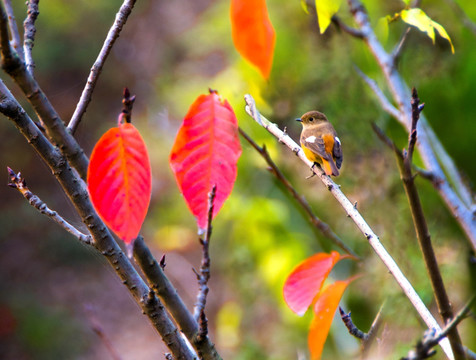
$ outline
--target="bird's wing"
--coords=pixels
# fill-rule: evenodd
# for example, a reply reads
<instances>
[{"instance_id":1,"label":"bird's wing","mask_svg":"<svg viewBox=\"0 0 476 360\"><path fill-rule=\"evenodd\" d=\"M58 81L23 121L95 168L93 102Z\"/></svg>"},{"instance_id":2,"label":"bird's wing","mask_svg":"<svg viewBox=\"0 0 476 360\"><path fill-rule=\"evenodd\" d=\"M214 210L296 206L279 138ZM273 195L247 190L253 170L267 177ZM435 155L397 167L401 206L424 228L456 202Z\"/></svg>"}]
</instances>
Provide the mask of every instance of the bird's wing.
<instances>
[{"instance_id":1,"label":"bird's wing","mask_svg":"<svg viewBox=\"0 0 476 360\"><path fill-rule=\"evenodd\" d=\"M333 152L333 156L334 156L337 168L340 169L342 164L343 159L343 155L341 145L340 139L336 136L335 136L334 140Z\"/></svg>"},{"instance_id":2,"label":"bird's wing","mask_svg":"<svg viewBox=\"0 0 476 360\"><path fill-rule=\"evenodd\" d=\"M302 144L307 148L318 155L322 158L326 160L332 160L330 154L326 152L325 148L325 144L323 138L314 136L315 135L308 136L305 134L303 134L300 139Z\"/></svg>"}]
</instances>

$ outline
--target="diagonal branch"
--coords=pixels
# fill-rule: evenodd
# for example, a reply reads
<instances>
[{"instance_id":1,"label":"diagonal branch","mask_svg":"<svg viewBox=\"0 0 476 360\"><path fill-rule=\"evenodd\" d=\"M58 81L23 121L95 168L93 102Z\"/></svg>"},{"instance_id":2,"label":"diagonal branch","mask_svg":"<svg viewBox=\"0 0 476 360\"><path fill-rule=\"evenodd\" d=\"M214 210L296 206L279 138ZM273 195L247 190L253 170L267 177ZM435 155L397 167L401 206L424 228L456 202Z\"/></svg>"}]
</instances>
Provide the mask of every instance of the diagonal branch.
<instances>
[{"instance_id":1,"label":"diagonal branch","mask_svg":"<svg viewBox=\"0 0 476 360\"><path fill-rule=\"evenodd\" d=\"M39 4L39 0L28 0L27 2L28 8L27 13L27 17L24 22L24 43L23 48L25 60L26 67L28 72L33 76L33 73L35 65L32 55L32 49L33 49L36 32L35 22L39 14L39 10L38 6Z\"/></svg>"},{"instance_id":2,"label":"diagonal branch","mask_svg":"<svg viewBox=\"0 0 476 360\"><path fill-rule=\"evenodd\" d=\"M68 125L69 131L74 134L91 100L93 92L105 62L112 48L129 16L130 15L135 4L136 0L125 0L116 15L115 21L109 31L102 48L97 58L92 67L87 81L73 115Z\"/></svg>"},{"instance_id":3,"label":"diagonal branch","mask_svg":"<svg viewBox=\"0 0 476 360\"><path fill-rule=\"evenodd\" d=\"M269 166L271 171L275 176L285 187L295 199L309 217L312 224L315 227L326 237L345 252L350 255L351 255L357 259L359 259L358 255L342 241L338 235L332 230L328 224L324 222L316 216L304 196L299 194L289 181L280 170L271 158L265 146L261 147L239 127L239 131L242 137L262 156Z\"/></svg>"},{"instance_id":4,"label":"diagonal branch","mask_svg":"<svg viewBox=\"0 0 476 360\"><path fill-rule=\"evenodd\" d=\"M21 173L16 174L11 168L7 167L9 173L10 181L9 186L16 189L27 199L30 204L34 207L41 213L49 217L58 224L64 229L75 237L82 243L88 245L92 245L92 238L90 234L87 235L81 232L75 227L69 223L63 218L55 211L51 210L39 197L31 192L26 184L26 180L21 177Z\"/></svg>"},{"instance_id":5,"label":"diagonal branch","mask_svg":"<svg viewBox=\"0 0 476 360\"><path fill-rule=\"evenodd\" d=\"M21 58L23 58L23 54L21 46L21 40L18 27L17 24L13 10L11 0L3 0L3 1L8 18L10 32L11 34L11 45L18 53Z\"/></svg>"},{"instance_id":6,"label":"diagonal branch","mask_svg":"<svg viewBox=\"0 0 476 360\"><path fill-rule=\"evenodd\" d=\"M265 118L258 112L253 98L249 95L245 95L246 107L246 111L255 121L266 129L296 154L308 167L313 169L314 172L344 209L347 214L354 222L358 228L366 238L371 246L395 279L418 313L430 329L434 328L440 331L440 327L438 323L429 311L408 280L404 275L394 260L387 251L377 236L354 206L331 178L325 175L324 171L320 168L313 167L313 163L307 159L299 145L273 123ZM441 345L448 356L452 359L452 352L448 340L442 340Z\"/></svg>"},{"instance_id":7,"label":"diagonal branch","mask_svg":"<svg viewBox=\"0 0 476 360\"><path fill-rule=\"evenodd\" d=\"M94 241L92 245L104 256L133 296L154 327L159 333L166 344L177 359L192 360L195 356L179 333L160 301L142 279L116 242L107 228L97 214L91 202L85 185L60 152L48 140L43 133L39 130L1 80L0 82L0 112L10 119L33 147L43 160L49 167L72 203L83 222L88 228Z\"/></svg>"}]
</instances>

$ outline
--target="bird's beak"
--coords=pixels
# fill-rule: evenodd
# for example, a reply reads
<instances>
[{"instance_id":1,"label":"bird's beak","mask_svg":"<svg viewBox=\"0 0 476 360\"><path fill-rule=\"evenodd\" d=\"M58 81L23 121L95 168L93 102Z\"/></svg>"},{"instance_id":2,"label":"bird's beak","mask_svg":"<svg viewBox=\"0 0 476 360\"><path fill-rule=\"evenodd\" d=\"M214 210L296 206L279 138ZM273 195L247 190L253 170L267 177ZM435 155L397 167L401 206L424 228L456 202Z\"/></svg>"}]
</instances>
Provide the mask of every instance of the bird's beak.
<instances>
[{"instance_id":1,"label":"bird's beak","mask_svg":"<svg viewBox=\"0 0 476 360\"><path fill-rule=\"evenodd\" d=\"M302 122L301 118L296 118L295 121Z\"/></svg>"}]
</instances>

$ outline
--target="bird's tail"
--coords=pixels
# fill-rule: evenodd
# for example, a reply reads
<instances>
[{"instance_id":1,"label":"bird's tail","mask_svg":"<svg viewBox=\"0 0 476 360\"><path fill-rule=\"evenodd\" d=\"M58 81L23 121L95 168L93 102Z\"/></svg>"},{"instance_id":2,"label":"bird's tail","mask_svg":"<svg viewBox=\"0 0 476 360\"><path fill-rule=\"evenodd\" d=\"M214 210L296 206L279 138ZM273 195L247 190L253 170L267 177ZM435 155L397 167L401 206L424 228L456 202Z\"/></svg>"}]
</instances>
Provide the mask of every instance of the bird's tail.
<instances>
[{"instance_id":1,"label":"bird's tail","mask_svg":"<svg viewBox=\"0 0 476 360\"><path fill-rule=\"evenodd\" d=\"M326 175L331 176L329 175L337 176L339 175L339 171L333 159L331 159L328 161L323 159L323 167L326 174Z\"/></svg>"}]
</instances>

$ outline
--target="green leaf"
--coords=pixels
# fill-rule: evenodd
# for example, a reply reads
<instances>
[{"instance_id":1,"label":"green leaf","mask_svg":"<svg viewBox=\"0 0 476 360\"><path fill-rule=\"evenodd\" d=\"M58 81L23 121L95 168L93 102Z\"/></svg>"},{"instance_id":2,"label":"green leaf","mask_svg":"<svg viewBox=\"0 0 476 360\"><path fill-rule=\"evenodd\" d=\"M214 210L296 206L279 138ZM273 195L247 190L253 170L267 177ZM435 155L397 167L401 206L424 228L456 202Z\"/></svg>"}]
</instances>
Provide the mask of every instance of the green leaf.
<instances>
[{"instance_id":1,"label":"green leaf","mask_svg":"<svg viewBox=\"0 0 476 360\"><path fill-rule=\"evenodd\" d=\"M386 44L387 40L388 40L389 26L389 16L384 16L386 17L381 17L378 21L375 27L375 32L378 38L382 44Z\"/></svg>"},{"instance_id":2,"label":"green leaf","mask_svg":"<svg viewBox=\"0 0 476 360\"><path fill-rule=\"evenodd\" d=\"M330 24L332 16L336 14L339 9L342 0L315 0L315 3L320 31L321 34L323 34Z\"/></svg>"},{"instance_id":3,"label":"green leaf","mask_svg":"<svg viewBox=\"0 0 476 360\"><path fill-rule=\"evenodd\" d=\"M309 14L308 7L306 0L301 0L301 6L305 13L308 14Z\"/></svg>"},{"instance_id":4,"label":"green leaf","mask_svg":"<svg viewBox=\"0 0 476 360\"><path fill-rule=\"evenodd\" d=\"M451 46L452 53L454 53L454 47L450 38L443 26L436 22L426 15L424 11L418 8L414 8L406 10L402 10L400 14L403 21L411 25L417 27L421 31L426 33L432 40L434 44L435 40L435 28L440 35L444 38L448 40Z\"/></svg>"}]
</instances>

